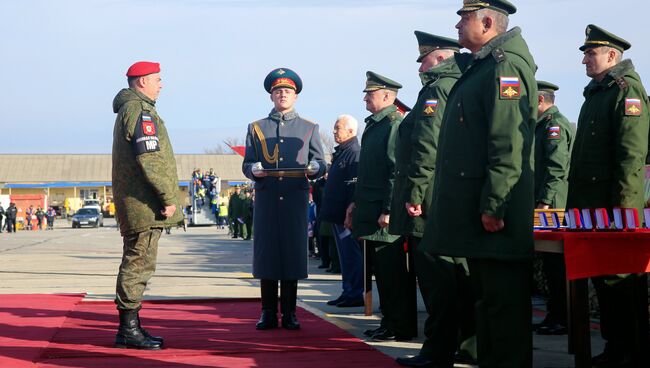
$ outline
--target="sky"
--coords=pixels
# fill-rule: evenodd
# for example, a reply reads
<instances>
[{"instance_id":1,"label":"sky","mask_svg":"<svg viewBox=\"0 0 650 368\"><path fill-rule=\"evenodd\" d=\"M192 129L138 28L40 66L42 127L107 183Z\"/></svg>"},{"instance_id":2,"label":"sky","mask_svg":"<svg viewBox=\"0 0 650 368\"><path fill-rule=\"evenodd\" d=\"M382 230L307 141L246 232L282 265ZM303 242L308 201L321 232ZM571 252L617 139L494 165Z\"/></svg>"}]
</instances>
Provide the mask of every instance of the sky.
<instances>
[{"instance_id":1,"label":"sky","mask_svg":"<svg viewBox=\"0 0 650 368\"><path fill-rule=\"evenodd\" d=\"M165 122L176 154L203 153L227 140L244 139L247 124L267 115L273 106L262 84L268 72L277 67L292 68L305 82L296 106L299 115L319 123L321 131L330 134L337 115L351 114L361 122L369 115L362 100L366 71L371 70L404 84L398 96L411 107L421 86L417 70L417 44L413 31L418 30L449 37L458 37L455 29L462 0L283 0L0 0L0 154L40 154L47 153L92 154L110 153L115 115L112 110L112 99L126 84L125 72L133 62L144 60L161 62L163 86L156 108ZM643 1L571 0L515 1L518 11L510 17L511 26L520 26L538 66L537 78L560 85L556 102L560 110L574 123L578 118L583 88L588 82L578 47L584 42L586 24L596 24L630 41L633 47L624 55L632 60L645 83L650 83L649 38L642 26L648 22L650 3Z\"/></svg>"}]
</instances>

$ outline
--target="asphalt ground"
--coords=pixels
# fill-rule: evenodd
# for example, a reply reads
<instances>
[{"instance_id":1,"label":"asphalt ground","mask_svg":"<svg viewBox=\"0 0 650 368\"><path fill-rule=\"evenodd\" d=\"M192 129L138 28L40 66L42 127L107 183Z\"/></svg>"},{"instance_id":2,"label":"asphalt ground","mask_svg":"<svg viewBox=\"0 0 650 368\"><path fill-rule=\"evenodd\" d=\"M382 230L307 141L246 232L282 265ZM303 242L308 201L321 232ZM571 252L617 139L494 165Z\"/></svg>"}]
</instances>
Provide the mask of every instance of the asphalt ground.
<instances>
[{"instance_id":1,"label":"asphalt ground","mask_svg":"<svg viewBox=\"0 0 650 368\"><path fill-rule=\"evenodd\" d=\"M54 231L20 231L14 234L0 233L0 294L63 293L87 293L86 300L114 300L116 274L121 260L122 245L121 238L112 219L105 219L104 227L73 229L67 220L56 220ZM172 229L171 235L163 234L159 243L158 266L145 294L145 299L259 298L259 282L251 276L252 241L230 238L226 230L213 227L189 227L185 233L181 228ZM362 331L379 326L378 297L374 288L374 316L365 316L362 308L339 308L325 304L341 293L340 275L334 275L317 268L320 260L309 260L309 278L299 282L298 296L300 305L365 341ZM534 336L534 367L545 368L573 367L573 356L567 353L567 336ZM420 331L419 338L408 342L366 342L384 353L394 357L417 354L423 339L422 327L426 318L425 308L420 298L418 305ZM596 354L602 351L604 344L598 331L592 330L592 352ZM534 298L533 304L536 309L543 309L543 302Z\"/></svg>"}]
</instances>

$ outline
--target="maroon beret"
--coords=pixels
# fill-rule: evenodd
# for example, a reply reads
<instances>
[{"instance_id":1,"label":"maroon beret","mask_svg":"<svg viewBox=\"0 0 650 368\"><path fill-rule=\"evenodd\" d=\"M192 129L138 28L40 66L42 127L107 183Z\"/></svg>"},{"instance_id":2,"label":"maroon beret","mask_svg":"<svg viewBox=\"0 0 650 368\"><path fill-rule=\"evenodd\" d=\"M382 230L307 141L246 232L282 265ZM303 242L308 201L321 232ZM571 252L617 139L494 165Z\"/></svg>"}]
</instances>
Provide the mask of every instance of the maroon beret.
<instances>
[{"instance_id":1,"label":"maroon beret","mask_svg":"<svg viewBox=\"0 0 650 368\"><path fill-rule=\"evenodd\" d=\"M160 63L141 61L137 62L130 66L126 74L127 77L138 77L160 72Z\"/></svg>"}]
</instances>

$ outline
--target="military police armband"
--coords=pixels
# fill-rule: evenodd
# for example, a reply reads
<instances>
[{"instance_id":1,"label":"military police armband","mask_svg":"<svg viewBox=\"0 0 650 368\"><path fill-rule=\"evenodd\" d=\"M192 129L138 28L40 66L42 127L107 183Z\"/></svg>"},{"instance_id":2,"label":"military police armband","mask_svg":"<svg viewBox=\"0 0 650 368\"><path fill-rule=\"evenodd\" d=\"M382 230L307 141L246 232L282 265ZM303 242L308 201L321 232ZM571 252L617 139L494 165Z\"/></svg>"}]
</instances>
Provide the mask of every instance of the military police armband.
<instances>
[{"instance_id":1,"label":"military police armband","mask_svg":"<svg viewBox=\"0 0 650 368\"><path fill-rule=\"evenodd\" d=\"M157 125L152 116L143 111L136 126L132 142L135 155L140 155L146 153L160 151L159 143L159 139L157 135Z\"/></svg>"}]
</instances>

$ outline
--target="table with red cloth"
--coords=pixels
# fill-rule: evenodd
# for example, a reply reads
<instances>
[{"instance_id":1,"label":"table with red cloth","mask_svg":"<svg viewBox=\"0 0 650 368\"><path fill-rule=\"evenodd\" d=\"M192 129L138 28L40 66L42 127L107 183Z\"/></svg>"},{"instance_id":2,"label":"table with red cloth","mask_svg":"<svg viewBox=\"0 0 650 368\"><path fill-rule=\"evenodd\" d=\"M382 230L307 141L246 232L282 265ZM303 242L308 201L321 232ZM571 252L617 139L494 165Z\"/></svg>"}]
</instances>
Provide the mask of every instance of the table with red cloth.
<instances>
[{"instance_id":1,"label":"table with red cloth","mask_svg":"<svg viewBox=\"0 0 650 368\"><path fill-rule=\"evenodd\" d=\"M640 229L633 231L574 231L561 229L556 231L538 230L534 231L535 249L538 252L563 253L565 259L568 285L569 351L575 354L576 368L591 367L591 355L589 309L587 282L589 277L606 275L650 272L650 229ZM647 299L647 288L644 294L637 297Z\"/></svg>"}]
</instances>

